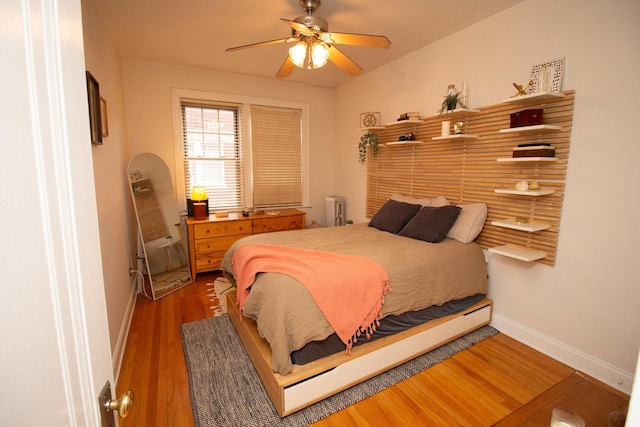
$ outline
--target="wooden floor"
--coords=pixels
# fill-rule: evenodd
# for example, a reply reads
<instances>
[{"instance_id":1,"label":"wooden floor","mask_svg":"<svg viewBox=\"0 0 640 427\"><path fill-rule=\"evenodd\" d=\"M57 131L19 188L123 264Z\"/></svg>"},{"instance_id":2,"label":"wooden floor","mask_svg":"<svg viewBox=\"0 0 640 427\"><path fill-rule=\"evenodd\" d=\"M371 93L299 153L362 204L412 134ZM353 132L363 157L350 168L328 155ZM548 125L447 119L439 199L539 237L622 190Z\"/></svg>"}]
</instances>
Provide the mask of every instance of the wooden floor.
<instances>
[{"instance_id":1,"label":"wooden floor","mask_svg":"<svg viewBox=\"0 0 640 427\"><path fill-rule=\"evenodd\" d=\"M399 426L414 425L437 426L490 426L503 420L503 425L512 425L511 420L522 420L543 409L547 415L555 395L571 396L571 404L591 405L590 399L611 399L593 419L604 420L604 424L587 422L587 425L606 425L606 416L612 408L625 407L628 397L587 378L574 370L502 334L498 334L470 348L423 372L318 422L313 426ZM212 316L205 285L214 281L217 274L199 274L196 282L153 303L142 296L138 297L117 385L117 396L130 389L135 392L134 409L129 417L120 421L121 427L142 426L190 427L194 425L190 404L188 382L179 329L180 324ZM549 416L542 414L543 423L527 423L523 425L549 425Z\"/></svg>"}]
</instances>

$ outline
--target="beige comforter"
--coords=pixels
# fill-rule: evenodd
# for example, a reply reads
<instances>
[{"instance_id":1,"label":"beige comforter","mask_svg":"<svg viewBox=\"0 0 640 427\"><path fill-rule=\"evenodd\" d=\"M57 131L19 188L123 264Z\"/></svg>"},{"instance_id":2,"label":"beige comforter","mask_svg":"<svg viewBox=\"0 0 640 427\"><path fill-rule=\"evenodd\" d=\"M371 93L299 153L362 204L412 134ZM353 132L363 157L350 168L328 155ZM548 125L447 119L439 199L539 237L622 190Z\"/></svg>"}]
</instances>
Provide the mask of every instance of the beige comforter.
<instances>
[{"instance_id":1,"label":"beige comforter","mask_svg":"<svg viewBox=\"0 0 640 427\"><path fill-rule=\"evenodd\" d=\"M448 238L437 244L430 243L396 235L369 227L366 223L347 226L269 233L250 236L237 241L224 256L221 266L224 274L233 281L234 271L232 261L234 251L241 245L252 243L267 243L366 256L380 263L387 271L392 291L386 295L382 310L383 316L418 310L468 296L487 292L487 274L484 256L480 247L474 243L463 244ZM301 348L310 341L323 340L334 332L304 286L291 277L278 273L262 273L257 276L243 310L243 315L256 320L258 330L272 348L272 371L285 375L292 370L290 352Z\"/></svg>"}]
</instances>

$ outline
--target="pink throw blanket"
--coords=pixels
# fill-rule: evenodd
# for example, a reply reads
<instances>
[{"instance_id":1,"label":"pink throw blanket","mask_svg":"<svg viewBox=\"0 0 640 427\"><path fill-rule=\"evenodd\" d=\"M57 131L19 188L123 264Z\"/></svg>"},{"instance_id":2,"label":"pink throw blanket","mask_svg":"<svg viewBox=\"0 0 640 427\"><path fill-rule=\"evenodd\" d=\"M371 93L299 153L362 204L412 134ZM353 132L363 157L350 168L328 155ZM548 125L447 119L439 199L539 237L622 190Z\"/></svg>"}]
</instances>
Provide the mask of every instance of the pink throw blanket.
<instances>
[{"instance_id":1,"label":"pink throw blanket","mask_svg":"<svg viewBox=\"0 0 640 427\"><path fill-rule=\"evenodd\" d=\"M257 274L261 272L275 272L288 275L296 279L306 287L338 336L346 344L348 353L360 334L364 333L368 336L376 329L385 295L391 290L387 273L381 265L375 261L361 256L340 254L329 252L266 244L248 244L238 248L233 257L237 289L237 301L242 309Z\"/></svg>"}]
</instances>

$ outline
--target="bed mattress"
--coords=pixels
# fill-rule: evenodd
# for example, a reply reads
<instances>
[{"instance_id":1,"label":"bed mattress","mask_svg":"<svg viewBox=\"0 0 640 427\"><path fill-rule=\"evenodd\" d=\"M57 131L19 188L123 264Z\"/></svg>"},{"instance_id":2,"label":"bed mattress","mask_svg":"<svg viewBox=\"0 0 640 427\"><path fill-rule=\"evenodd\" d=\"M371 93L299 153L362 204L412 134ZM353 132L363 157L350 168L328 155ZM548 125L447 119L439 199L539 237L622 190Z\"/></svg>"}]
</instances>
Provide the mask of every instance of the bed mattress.
<instances>
[{"instance_id":1,"label":"bed mattress","mask_svg":"<svg viewBox=\"0 0 640 427\"><path fill-rule=\"evenodd\" d=\"M448 302L440 306L432 306L421 310L404 313L400 315L390 315L382 319L376 330L369 338L362 336L354 343L354 347L391 335L404 331L414 326L419 325L438 318L462 312L485 298L485 294L479 294ZM344 344L335 333L324 340L320 341L313 341L307 344L302 348L291 353L291 359L294 364L303 365L327 356L344 350Z\"/></svg>"},{"instance_id":2,"label":"bed mattress","mask_svg":"<svg viewBox=\"0 0 640 427\"><path fill-rule=\"evenodd\" d=\"M242 245L257 243L274 244L365 256L380 263L388 274L392 291L386 295L382 310L383 317L418 311L433 306L440 306L448 302L487 292L486 264L481 248L474 243L464 244L448 238L436 244L413 239L378 230L365 224L338 227L279 232L250 236L237 241L224 256L221 266L223 273L234 283L235 275L232 259L235 250ZM291 371L293 365L290 354L311 342L324 340L335 333L303 285L293 278L279 273L260 273L256 278L243 310L243 315L255 319L260 335L268 341L272 351L272 371L285 375Z\"/></svg>"}]
</instances>

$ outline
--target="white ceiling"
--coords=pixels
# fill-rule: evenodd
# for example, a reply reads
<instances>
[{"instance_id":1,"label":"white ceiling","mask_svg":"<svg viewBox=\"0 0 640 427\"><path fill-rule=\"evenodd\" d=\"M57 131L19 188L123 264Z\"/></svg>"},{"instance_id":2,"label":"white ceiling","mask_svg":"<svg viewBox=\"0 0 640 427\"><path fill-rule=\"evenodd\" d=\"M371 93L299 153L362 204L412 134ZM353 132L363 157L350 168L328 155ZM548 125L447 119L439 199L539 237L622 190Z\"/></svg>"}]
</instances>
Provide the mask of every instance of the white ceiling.
<instances>
[{"instance_id":1,"label":"white ceiling","mask_svg":"<svg viewBox=\"0 0 640 427\"><path fill-rule=\"evenodd\" d=\"M225 48L288 37L292 29L279 18L293 19L306 14L297 0L92 0L96 5L111 39L122 58L194 67L273 78L285 59L291 44L285 43L259 47L233 52L225 52ZM329 21L329 31L339 32L384 35L391 39L391 49L383 49L338 45L336 46L363 68L365 73L419 49L516 4L524 0L324 0L314 14ZM330 63L323 68L316 70L295 69L286 80L327 87L337 87L352 78Z\"/></svg>"}]
</instances>

